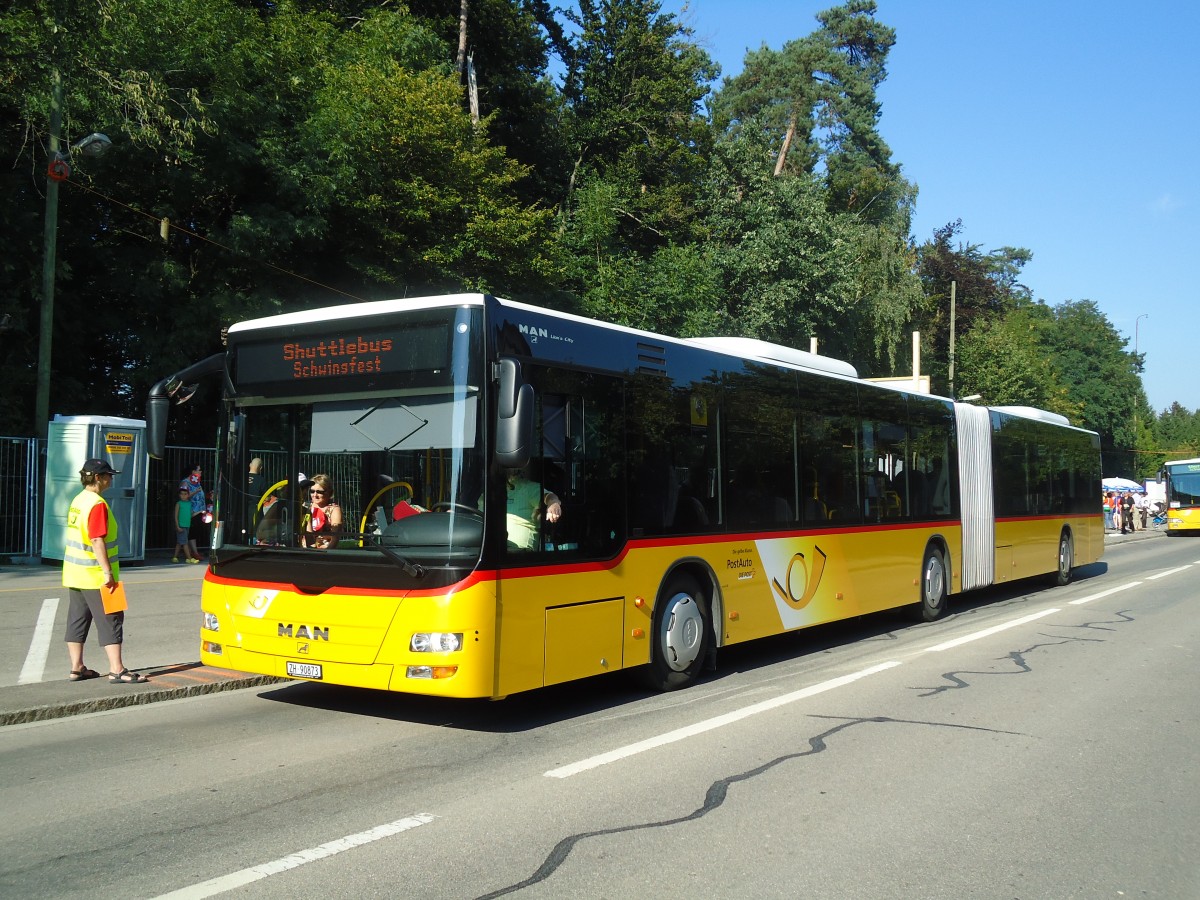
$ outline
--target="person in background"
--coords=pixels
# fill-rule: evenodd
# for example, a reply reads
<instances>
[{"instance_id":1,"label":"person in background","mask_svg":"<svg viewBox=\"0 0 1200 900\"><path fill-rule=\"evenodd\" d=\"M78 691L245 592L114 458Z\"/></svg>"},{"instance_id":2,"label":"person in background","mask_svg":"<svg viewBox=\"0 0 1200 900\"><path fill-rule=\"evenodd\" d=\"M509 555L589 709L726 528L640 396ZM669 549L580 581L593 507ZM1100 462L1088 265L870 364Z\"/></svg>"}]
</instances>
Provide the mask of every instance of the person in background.
<instances>
[{"instance_id":1,"label":"person in background","mask_svg":"<svg viewBox=\"0 0 1200 900\"><path fill-rule=\"evenodd\" d=\"M188 490L192 513L189 528L189 544L191 555L199 559L198 541L203 539L206 529L204 519L207 509L206 495L202 483L202 467L198 463L193 466L180 482L179 490Z\"/></svg>"},{"instance_id":2,"label":"person in background","mask_svg":"<svg viewBox=\"0 0 1200 900\"><path fill-rule=\"evenodd\" d=\"M304 536L304 545L318 549L327 549L336 545L342 525L342 512L339 504L335 500L332 480L328 474L316 474L310 480L309 493L312 500Z\"/></svg>"},{"instance_id":3,"label":"person in background","mask_svg":"<svg viewBox=\"0 0 1200 900\"><path fill-rule=\"evenodd\" d=\"M262 458L256 457L250 461L246 481L248 497L256 504L261 498L261 494L263 481L263 477L261 473L263 462Z\"/></svg>"},{"instance_id":4,"label":"person in background","mask_svg":"<svg viewBox=\"0 0 1200 900\"><path fill-rule=\"evenodd\" d=\"M1120 529L1122 534L1134 532L1134 502L1132 493L1127 491L1122 495L1120 503L1121 516Z\"/></svg>"},{"instance_id":5,"label":"person in background","mask_svg":"<svg viewBox=\"0 0 1200 900\"><path fill-rule=\"evenodd\" d=\"M108 681L113 684L142 684L148 681L147 677L126 668L122 657L124 611L105 612L103 595L115 592L119 581L117 522L102 494L112 484L113 476L119 473L102 459L88 459L79 473L83 490L70 502L63 559L62 584L69 589L69 603L66 628L66 640L70 661L69 681L82 681L99 677L99 673L87 667L83 660L84 647L92 622L96 622L98 637L109 661Z\"/></svg>"},{"instance_id":6,"label":"person in background","mask_svg":"<svg viewBox=\"0 0 1200 900\"><path fill-rule=\"evenodd\" d=\"M178 494L178 498L173 507L173 518L176 528L176 543L173 554L172 562L176 563L180 561L179 557L183 555L188 563L198 563L199 559L192 551L188 533L190 528L192 516L192 507L187 489L180 487Z\"/></svg>"}]
</instances>

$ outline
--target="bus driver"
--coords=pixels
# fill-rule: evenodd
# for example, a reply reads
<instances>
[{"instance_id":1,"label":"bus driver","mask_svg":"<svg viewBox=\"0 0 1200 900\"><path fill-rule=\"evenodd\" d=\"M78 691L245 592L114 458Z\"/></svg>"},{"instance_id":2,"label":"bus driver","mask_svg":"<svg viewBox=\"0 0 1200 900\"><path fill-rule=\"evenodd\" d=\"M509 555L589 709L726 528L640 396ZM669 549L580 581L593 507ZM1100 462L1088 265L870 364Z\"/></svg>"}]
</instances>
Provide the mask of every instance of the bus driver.
<instances>
[{"instance_id":1,"label":"bus driver","mask_svg":"<svg viewBox=\"0 0 1200 900\"><path fill-rule=\"evenodd\" d=\"M508 469L506 477L507 509L507 540L509 545L518 549L531 550L537 548L538 524L544 510L545 521L553 523L558 521L562 513L561 503L556 494L529 480L524 469Z\"/></svg>"}]
</instances>

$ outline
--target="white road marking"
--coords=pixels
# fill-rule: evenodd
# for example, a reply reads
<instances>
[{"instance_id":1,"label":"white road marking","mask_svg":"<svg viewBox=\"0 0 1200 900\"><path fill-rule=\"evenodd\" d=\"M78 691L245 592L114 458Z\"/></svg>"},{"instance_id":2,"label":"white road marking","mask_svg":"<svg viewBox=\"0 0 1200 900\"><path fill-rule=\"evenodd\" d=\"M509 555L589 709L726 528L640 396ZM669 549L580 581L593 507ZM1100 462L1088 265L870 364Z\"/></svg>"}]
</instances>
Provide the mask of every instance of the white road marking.
<instances>
[{"instance_id":1,"label":"white road marking","mask_svg":"<svg viewBox=\"0 0 1200 900\"><path fill-rule=\"evenodd\" d=\"M1041 618L1062 611L1058 608L1051 608L1032 614L958 638L928 648L923 652L939 652L959 646Z\"/></svg>"},{"instance_id":2,"label":"white road marking","mask_svg":"<svg viewBox=\"0 0 1200 900\"><path fill-rule=\"evenodd\" d=\"M545 772L543 776L562 779L718 728L722 727L752 716L846 685L863 678L902 665L897 661L890 661L854 673L817 684L685 727Z\"/></svg>"},{"instance_id":3,"label":"white road marking","mask_svg":"<svg viewBox=\"0 0 1200 900\"><path fill-rule=\"evenodd\" d=\"M27 655L18 677L18 684L37 683L43 681L51 641L54 622L60 598L48 598L43 601Z\"/></svg>"},{"instance_id":4,"label":"white road marking","mask_svg":"<svg viewBox=\"0 0 1200 900\"><path fill-rule=\"evenodd\" d=\"M153 900L201 900L285 871L427 824L435 819L434 815L421 813L398 820L275 860L161 895Z\"/></svg>"},{"instance_id":5,"label":"white road marking","mask_svg":"<svg viewBox=\"0 0 1200 900\"><path fill-rule=\"evenodd\" d=\"M1192 564L1189 564L1165 571L1151 576L1147 576L1146 580L1156 580L1185 570L1190 568Z\"/></svg>"},{"instance_id":6,"label":"white road marking","mask_svg":"<svg viewBox=\"0 0 1200 900\"><path fill-rule=\"evenodd\" d=\"M1140 581L1134 581L1085 597L1070 601L1068 605L1081 605L1125 590L1143 583Z\"/></svg>"}]
</instances>

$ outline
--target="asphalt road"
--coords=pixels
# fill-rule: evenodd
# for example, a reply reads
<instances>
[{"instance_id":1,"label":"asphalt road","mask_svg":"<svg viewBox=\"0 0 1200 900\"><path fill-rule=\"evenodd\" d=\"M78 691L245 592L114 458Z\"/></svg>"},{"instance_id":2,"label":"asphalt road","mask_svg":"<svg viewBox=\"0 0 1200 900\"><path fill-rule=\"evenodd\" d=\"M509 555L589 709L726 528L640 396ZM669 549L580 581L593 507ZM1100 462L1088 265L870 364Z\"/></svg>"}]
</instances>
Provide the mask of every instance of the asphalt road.
<instances>
[{"instance_id":1,"label":"asphalt road","mask_svg":"<svg viewBox=\"0 0 1200 900\"><path fill-rule=\"evenodd\" d=\"M719 671L684 693L647 696L618 675L489 703L449 703L308 684L282 684L0 728L0 897L482 897L926 897L935 898L1200 897L1200 784L1196 716L1200 540L1164 539L1117 545L1066 589L1027 584L975 594L943 622L917 626L883 615L724 651Z\"/></svg>"}]
</instances>

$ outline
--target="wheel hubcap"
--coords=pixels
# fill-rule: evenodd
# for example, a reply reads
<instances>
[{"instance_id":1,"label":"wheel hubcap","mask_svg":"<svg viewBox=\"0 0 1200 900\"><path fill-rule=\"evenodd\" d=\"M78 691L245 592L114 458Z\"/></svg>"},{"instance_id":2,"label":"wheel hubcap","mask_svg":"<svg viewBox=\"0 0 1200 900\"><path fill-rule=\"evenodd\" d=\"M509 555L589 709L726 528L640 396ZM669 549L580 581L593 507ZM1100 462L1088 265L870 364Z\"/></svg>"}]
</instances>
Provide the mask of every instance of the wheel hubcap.
<instances>
[{"instance_id":1,"label":"wheel hubcap","mask_svg":"<svg viewBox=\"0 0 1200 900\"><path fill-rule=\"evenodd\" d=\"M937 559L931 558L927 566L925 578L926 590L926 599L931 606L939 606L944 593L944 573Z\"/></svg>"},{"instance_id":2,"label":"wheel hubcap","mask_svg":"<svg viewBox=\"0 0 1200 900\"><path fill-rule=\"evenodd\" d=\"M703 643L704 627L703 617L696 601L687 593L679 593L670 598L663 617L662 632L662 642L665 663L674 671L684 671L692 665L700 654Z\"/></svg>"}]
</instances>

